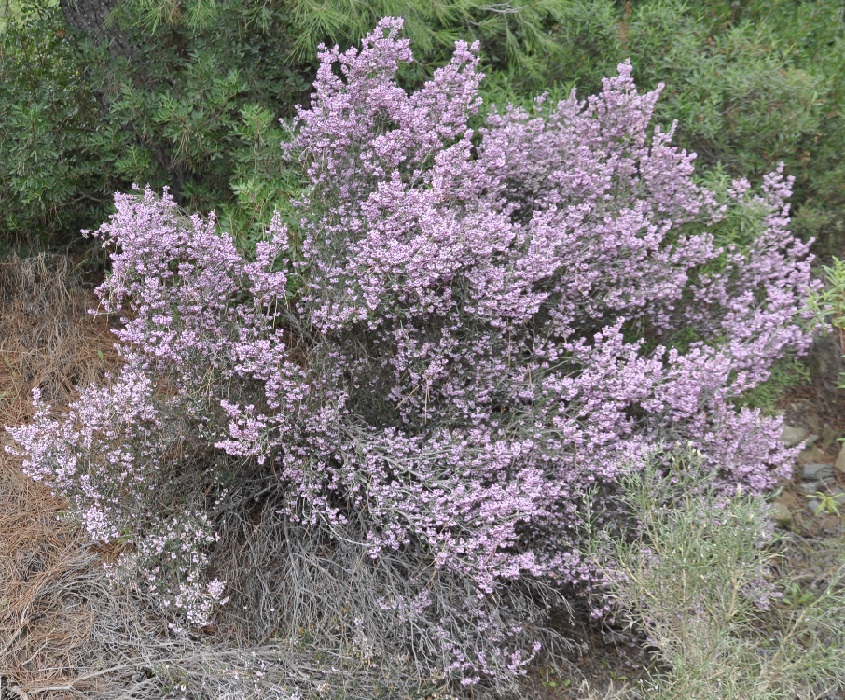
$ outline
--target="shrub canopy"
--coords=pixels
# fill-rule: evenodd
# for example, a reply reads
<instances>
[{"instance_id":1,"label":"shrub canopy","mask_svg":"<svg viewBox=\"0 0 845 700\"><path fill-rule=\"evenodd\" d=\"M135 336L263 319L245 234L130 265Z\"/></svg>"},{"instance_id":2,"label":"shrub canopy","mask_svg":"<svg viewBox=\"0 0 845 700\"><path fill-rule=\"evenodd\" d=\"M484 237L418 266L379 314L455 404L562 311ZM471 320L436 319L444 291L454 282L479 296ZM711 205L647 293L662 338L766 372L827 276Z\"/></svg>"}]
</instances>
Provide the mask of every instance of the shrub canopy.
<instances>
[{"instance_id":1,"label":"shrub canopy","mask_svg":"<svg viewBox=\"0 0 845 700\"><path fill-rule=\"evenodd\" d=\"M129 538L136 550L125 558L182 626L206 623L223 586L204 577L215 518L229 488L263 473L288 523L325 532L325 542L361 547L373 561L406 562L415 594L383 601L412 639L418 633L444 673L467 681L518 674L539 645L535 632L500 612L531 586L561 587L601 581L602 571L580 556L586 492L599 489L611 518L615 480L664 454L695 449L720 489L761 493L789 470L794 451L782 448L779 420L734 404L743 392L766 380L771 364L787 350L807 348L799 311L810 284L808 248L787 230L790 182L779 169L765 177L757 195L743 179L718 192L695 182L692 155L671 145L672 133L650 125L659 91L638 94L626 62L595 96L490 112L477 131L469 127L479 108L478 46L457 42L452 59L415 93L401 88L395 74L412 56L399 19L387 18L356 49L322 49L310 108L300 109L295 134L283 155L302 166L307 188L296 204L296 236L275 216L253 257L246 258L212 217L184 216L167 192L117 194L115 215L95 234L111 251L112 273L98 291L106 312L122 315L117 337L126 365L106 386L85 389L66 416L55 417L41 404L32 425L14 428L27 472L67 497L94 539ZM461 602L435 602L431 578L468 584L473 592ZM738 219L756 224L752 239L726 242ZM489 645L469 654L466 635L480 631Z\"/></svg>"}]
</instances>

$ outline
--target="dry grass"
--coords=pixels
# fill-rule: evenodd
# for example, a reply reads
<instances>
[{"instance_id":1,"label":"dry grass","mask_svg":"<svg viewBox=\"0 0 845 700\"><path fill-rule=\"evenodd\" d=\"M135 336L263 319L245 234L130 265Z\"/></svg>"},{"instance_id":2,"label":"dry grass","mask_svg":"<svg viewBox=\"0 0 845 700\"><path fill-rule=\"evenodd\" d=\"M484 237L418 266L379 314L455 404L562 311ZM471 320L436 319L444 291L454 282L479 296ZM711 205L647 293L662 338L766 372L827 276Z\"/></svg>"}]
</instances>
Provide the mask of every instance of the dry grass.
<instances>
[{"instance_id":1,"label":"dry grass","mask_svg":"<svg viewBox=\"0 0 845 700\"><path fill-rule=\"evenodd\" d=\"M90 550L76 526L58 520L64 503L22 474L16 460L0 451L0 671L13 683L37 693L39 687L64 681L83 665L94 620L93 604L98 590L103 584L98 554ZM68 403L78 387L100 378L107 366L115 364L111 335L104 320L85 313L95 300L90 290L85 291L66 256L41 256L27 260L15 259L0 262L0 425L13 425L26 421L31 414L31 390L38 386L45 399L58 406ZM0 442L3 448L11 441L3 431Z\"/></svg>"},{"instance_id":2,"label":"dry grass","mask_svg":"<svg viewBox=\"0 0 845 700\"><path fill-rule=\"evenodd\" d=\"M87 310L96 304L96 296L81 283L81 277L67 257L58 255L43 255L24 260L15 258L0 262L0 358L0 417L6 425L28 417L32 387L41 388L44 399L59 406L75 396L77 389L101 378L106 368L115 365L116 360L112 336L104 318L88 315Z\"/></svg>"},{"instance_id":3,"label":"dry grass","mask_svg":"<svg viewBox=\"0 0 845 700\"><path fill-rule=\"evenodd\" d=\"M102 564L112 556L108 550L91 544L79 526L61 516L65 503L21 473L19 461L0 449L0 689L29 699L164 697L186 674L171 669L188 666L192 676L225 675L230 668L247 668L261 659L261 652L244 663L236 650L215 650L188 640L167 639L163 621L145 613L144 601L128 586L120 587L108 578ZM43 398L59 410L75 398L78 388L97 381L119 364L106 319L86 313L98 301L67 257L46 255L0 262L0 425L25 423L32 415L31 391L38 387ZM234 697L219 679L201 678L203 687L217 686L219 697ZM0 448L10 445L10 437L2 430Z\"/></svg>"}]
</instances>

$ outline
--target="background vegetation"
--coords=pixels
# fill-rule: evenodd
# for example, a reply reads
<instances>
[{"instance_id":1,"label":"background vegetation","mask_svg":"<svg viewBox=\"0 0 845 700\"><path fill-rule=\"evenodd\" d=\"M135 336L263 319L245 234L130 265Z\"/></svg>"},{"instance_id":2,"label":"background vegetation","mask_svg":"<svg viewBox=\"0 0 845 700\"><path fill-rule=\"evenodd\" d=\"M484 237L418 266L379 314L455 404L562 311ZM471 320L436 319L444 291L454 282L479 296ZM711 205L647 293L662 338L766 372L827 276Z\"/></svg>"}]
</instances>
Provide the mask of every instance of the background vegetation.
<instances>
[{"instance_id":1,"label":"background vegetation","mask_svg":"<svg viewBox=\"0 0 845 700\"><path fill-rule=\"evenodd\" d=\"M584 95L592 93L621 60L631 58L637 82L644 90L665 83L656 118L664 125L679 120L676 142L698 153L706 167L757 178L781 160L797 179L795 227L802 235L820 237L826 250L835 253L845 230L845 167L840 156L845 146L845 24L841 3L831 0L808 3L790 0L699 3L682 0L521 0L494 5L478 0L409 3L290 0L282 2L183 0L128 0L112 15L112 31L121 32L131 50L109 50L68 26L58 5L37 0L6 0L0 50L0 130L13 136L0 143L0 240L6 245L39 246L72 242L80 229L96 225L111 207L111 193L132 184L170 185L179 203L198 211L214 209L242 237L258 231L274 208L282 208L297 185L280 161L278 145L284 133L277 119L293 117L295 105L307 102L318 42L352 45L384 14L403 15L418 63L403 74L406 85L416 84L444 60L456 38L480 39L487 102L523 101L544 90L560 95L575 87Z\"/></svg>"}]
</instances>

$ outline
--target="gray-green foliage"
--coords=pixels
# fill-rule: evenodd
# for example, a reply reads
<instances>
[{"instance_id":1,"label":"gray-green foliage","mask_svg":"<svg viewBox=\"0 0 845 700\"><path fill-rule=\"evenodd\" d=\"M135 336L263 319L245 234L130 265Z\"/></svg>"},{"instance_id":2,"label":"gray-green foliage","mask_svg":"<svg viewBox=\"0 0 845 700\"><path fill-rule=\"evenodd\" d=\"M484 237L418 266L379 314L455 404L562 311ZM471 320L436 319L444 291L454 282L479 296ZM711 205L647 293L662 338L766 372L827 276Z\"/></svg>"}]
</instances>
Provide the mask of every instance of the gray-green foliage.
<instances>
[{"instance_id":1,"label":"gray-green foliage","mask_svg":"<svg viewBox=\"0 0 845 700\"><path fill-rule=\"evenodd\" d=\"M831 324L845 346L845 260L834 257L831 265L822 267L824 274L823 287L813 292L810 297L808 306L813 313L817 322L823 325Z\"/></svg>"},{"instance_id":2,"label":"gray-green foliage","mask_svg":"<svg viewBox=\"0 0 845 700\"><path fill-rule=\"evenodd\" d=\"M777 553L764 501L741 495L716 494L706 477L697 472L694 455L690 456L686 475L670 484L655 470L627 478L623 484L624 498L634 519L641 523L641 535L634 539L596 533L597 550L615 562L609 585L618 617L641 635L645 646L653 652L654 666L631 696L661 700L780 700L821 697L824 692L845 689L845 678L841 673L845 659L845 593L843 565L828 572L814 572L818 587L809 590ZM773 578L773 569L780 568L780 579ZM840 542L840 560L845 551Z\"/></svg>"},{"instance_id":3,"label":"gray-green foliage","mask_svg":"<svg viewBox=\"0 0 845 700\"><path fill-rule=\"evenodd\" d=\"M834 336L838 342L838 347L844 357L842 359L845 363L845 259L833 257L831 265L822 267L823 277L822 287L811 294L808 301L808 308L814 314L816 323L820 324L823 329L828 330L832 328ZM844 364L840 363L839 382L838 388L845 391L845 371L841 371Z\"/></svg>"}]
</instances>

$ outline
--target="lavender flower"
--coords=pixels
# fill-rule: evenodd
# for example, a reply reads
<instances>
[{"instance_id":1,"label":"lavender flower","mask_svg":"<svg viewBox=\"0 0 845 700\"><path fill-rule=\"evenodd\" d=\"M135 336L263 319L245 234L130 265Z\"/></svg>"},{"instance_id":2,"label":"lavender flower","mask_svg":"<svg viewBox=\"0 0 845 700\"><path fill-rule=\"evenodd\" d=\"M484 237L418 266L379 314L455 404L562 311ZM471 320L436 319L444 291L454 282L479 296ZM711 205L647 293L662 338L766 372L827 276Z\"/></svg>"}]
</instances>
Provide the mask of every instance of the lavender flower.
<instances>
[{"instance_id":1,"label":"lavender flower","mask_svg":"<svg viewBox=\"0 0 845 700\"><path fill-rule=\"evenodd\" d=\"M457 42L453 59L412 95L396 82L396 70L413 58L399 19L384 19L358 50L322 49L311 107L302 110L287 155L302 162L309 185L299 201L301 248L289 255L287 234L277 215L252 258L244 255L211 217L184 217L166 191L116 195L116 213L96 234L112 252L112 273L99 290L103 308L123 318L117 337L126 368L105 387L85 389L66 415L57 417L39 403L33 424L12 429L27 472L67 498L94 539L132 539L136 552L124 565L147 570L141 581L176 618L174 629L206 623L224 593L221 581L206 581L207 549L214 545L213 523L195 502L174 521L172 506L180 497L168 481L184 467L186 451L232 474L249 469L278 475L284 517L360 543L373 559L410 552L430 559L433 568L471 581L475 596L460 615L488 626L498 652L467 655L447 614L433 622L444 673L471 685L483 677L519 675L539 648L528 632L486 618L496 597L518 581L587 586L603 581L603 571L579 556L584 496L597 487L611 512L615 480L662 452L696 449L723 489L761 493L788 472L794 455L779 442L780 420L735 407L735 398L767 378L770 366L788 350L808 347L799 312L810 283L808 247L788 232L789 179L779 170L766 178L758 195L740 180L722 198L694 181L694 156L671 146L672 131L650 126L659 91L638 94L627 62L592 96L493 112L476 132L468 126L480 103L477 47ZM737 207L762 212L763 231L749 245L721 244L712 231ZM408 621L436 614L423 589L417 599L384 603Z\"/></svg>"}]
</instances>

